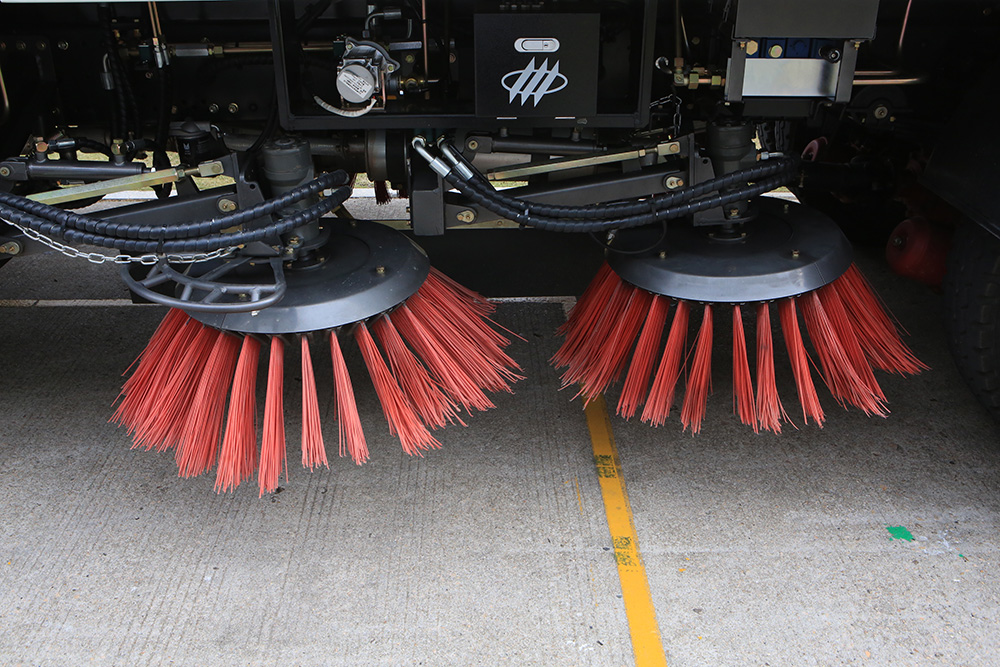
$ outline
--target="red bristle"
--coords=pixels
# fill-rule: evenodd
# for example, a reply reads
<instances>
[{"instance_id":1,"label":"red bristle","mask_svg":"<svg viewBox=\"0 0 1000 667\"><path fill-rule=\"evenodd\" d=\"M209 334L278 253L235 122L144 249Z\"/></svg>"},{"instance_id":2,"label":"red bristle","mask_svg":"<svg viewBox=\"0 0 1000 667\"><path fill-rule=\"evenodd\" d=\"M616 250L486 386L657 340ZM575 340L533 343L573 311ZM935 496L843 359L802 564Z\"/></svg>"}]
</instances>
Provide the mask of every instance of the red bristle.
<instances>
[{"instance_id":1,"label":"red bristle","mask_svg":"<svg viewBox=\"0 0 1000 667\"><path fill-rule=\"evenodd\" d=\"M185 422L176 455L180 477L190 477L199 475L214 466L222 431L226 401L240 349L240 340L220 331L206 364Z\"/></svg>"},{"instance_id":2,"label":"red bristle","mask_svg":"<svg viewBox=\"0 0 1000 667\"><path fill-rule=\"evenodd\" d=\"M575 353L574 357L570 359L566 369L561 376L563 387L578 385L584 381L590 368L601 356L605 345L613 335L618 323L618 319L624 311L632 295L638 288L619 280L591 330L586 340Z\"/></svg>"},{"instance_id":3,"label":"red bristle","mask_svg":"<svg viewBox=\"0 0 1000 667\"><path fill-rule=\"evenodd\" d=\"M885 403L886 399L875 377L872 369L859 343L854 327L841 299L835 284L828 284L817 291L825 311L857 375L868 387L872 394L878 398L880 402Z\"/></svg>"},{"instance_id":4,"label":"red bristle","mask_svg":"<svg viewBox=\"0 0 1000 667\"><path fill-rule=\"evenodd\" d=\"M369 372L389 426L390 434L399 436L404 452L413 455L422 455L421 450L441 447L440 443L430 434L421 422L392 376L364 323L358 323L355 336Z\"/></svg>"},{"instance_id":5,"label":"red bristle","mask_svg":"<svg viewBox=\"0 0 1000 667\"><path fill-rule=\"evenodd\" d=\"M496 311L496 304L490 301L477 292L459 283L433 267L429 269L429 275L435 278L471 307L484 316L488 316Z\"/></svg>"},{"instance_id":6,"label":"red bristle","mask_svg":"<svg viewBox=\"0 0 1000 667\"><path fill-rule=\"evenodd\" d=\"M629 420L642 403L659 350L665 324L669 309L669 299L659 295L654 295L628 371L617 408L617 414Z\"/></svg>"},{"instance_id":7,"label":"red bristle","mask_svg":"<svg viewBox=\"0 0 1000 667\"><path fill-rule=\"evenodd\" d=\"M507 369L503 363L498 362L490 349L469 338L460 323L443 313L428 299L424 297L421 290L407 300L407 307L414 316L420 319L430 333L475 382L482 389L492 391L511 391L510 383L522 378Z\"/></svg>"},{"instance_id":8,"label":"red bristle","mask_svg":"<svg viewBox=\"0 0 1000 667\"><path fill-rule=\"evenodd\" d=\"M769 303L759 303L757 314L757 391L756 410L760 428L781 433L781 419L788 421L788 417L784 410L778 395L775 377L773 342L769 311Z\"/></svg>"},{"instance_id":9,"label":"red bristle","mask_svg":"<svg viewBox=\"0 0 1000 667\"><path fill-rule=\"evenodd\" d=\"M825 416L818 398L811 375L809 358L803 343L799 326L794 299L790 298L779 301L779 315L784 336L800 402L803 410L803 421L807 424L810 417L822 428Z\"/></svg>"},{"instance_id":10,"label":"red bristle","mask_svg":"<svg viewBox=\"0 0 1000 667\"><path fill-rule=\"evenodd\" d=\"M133 429L142 407L150 394L154 385L154 377L161 373L163 368L170 368L172 361L166 354L184 326L190 319L186 313L177 309L170 309L157 328L146 347L129 368L135 367L135 371L126 381L116 400L122 399L110 421L122 425L129 426L129 432Z\"/></svg>"},{"instance_id":11,"label":"red bristle","mask_svg":"<svg viewBox=\"0 0 1000 667\"><path fill-rule=\"evenodd\" d=\"M307 336L301 336L302 411L302 465L312 470L321 465L329 467L322 435L316 386L308 338Z\"/></svg>"},{"instance_id":12,"label":"red bristle","mask_svg":"<svg viewBox=\"0 0 1000 667\"><path fill-rule=\"evenodd\" d=\"M678 301L661 361L651 387L641 418L642 422L650 422L655 426L663 425L673 404L677 384L680 374L687 334L689 314L689 305L683 301Z\"/></svg>"},{"instance_id":13,"label":"red bristle","mask_svg":"<svg viewBox=\"0 0 1000 667\"><path fill-rule=\"evenodd\" d=\"M495 406L488 397L427 326L422 322L405 305L393 311L394 321L398 331L426 366L434 378L452 399L467 411L473 408L483 411Z\"/></svg>"},{"instance_id":14,"label":"red bristle","mask_svg":"<svg viewBox=\"0 0 1000 667\"><path fill-rule=\"evenodd\" d=\"M521 369L518 364L503 350L510 344L509 340L493 329L490 325L498 326L490 319L482 315L460 298L448 287L431 274L417 293L408 302L411 306L416 305L418 311L423 307L436 312L430 321L440 320L448 323L452 329L451 338L464 340L469 350L475 350L485 363L490 365L501 380L494 390L502 390L511 391L507 384L525 379L512 371Z\"/></svg>"},{"instance_id":15,"label":"red bristle","mask_svg":"<svg viewBox=\"0 0 1000 667\"><path fill-rule=\"evenodd\" d=\"M283 405L284 343L279 336L273 336L271 340L260 458L260 465L258 473L259 497L265 492L273 492L278 486L283 464L287 473L286 446Z\"/></svg>"},{"instance_id":16,"label":"red bristle","mask_svg":"<svg viewBox=\"0 0 1000 667\"><path fill-rule=\"evenodd\" d=\"M628 354L631 350L645 318L649 313L652 294L642 289L634 288L608 337L600 348L595 350L596 355L589 360L581 381L581 387L577 395L584 395L586 404L604 392L611 383L617 381L627 362Z\"/></svg>"},{"instance_id":17,"label":"red bristle","mask_svg":"<svg viewBox=\"0 0 1000 667\"><path fill-rule=\"evenodd\" d=\"M733 400L734 412L738 414L742 423L753 427L755 433L759 431L754 400L754 393L748 360L743 319L740 306L734 304L733 311Z\"/></svg>"},{"instance_id":18,"label":"red bristle","mask_svg":"<svg viewBox=\"0 0 1000 667\"><path fill-rule=\"evenodd\" d=\"M150 377L150 381L143 393L133 392L125 399L135 399L131 422L126 422L129 434L133 436L133 448L151 449L162 442L162 425L157 425L161 403L170 394L165 394L169 381L180 361L189 350L196 338L205 328L194 319L188 319L176 333L164 350L164 362L157 365ZM161 437L157 438L158 432Z\"/></svg>"},{"instance_id":19,"label":"red bristle","mask_svg":"<svg viewBox=\"0 0 1000 667\"><path fill-rule=\"evenodd\" d=\"M331 331L330 340L337 412L338 416L339 455L344 457L345 449L355 463L360 465L370 457L357 408L352 384L336 331Z\"/></svg>"},{"instance_id":20,"label":"red bristle","mask_svg":"<svg viewBox=\"0 0 1000 667\"><path fill-rule=\"evenodd\" d=\"M201 326L189 345L177 361L168 381L161 391L156 417L147 423L144 441L147 447L151 446L160 451L176 446L183 436L183 428L207 360L210 355L219 334L216 330Z\"/></svg>"},{"instance_id":21,"label":"red bristle","mask_svg":"<svg viewBox=\"0 0 1000 667\"><path fill-rule=\"evenodd\" d=\"M604 262L583 293L568 314L566 321L557 328L557 334L563 336L569 336L571 332L577 330L580 321L590 321L599 316L612 290L621 280L606 261Z\"/></svg>"},{"instance_id":22,"label":"red bristle","mask_svg":"<svg viewBox=\"0 0 1000 667\"><path fill-rule=\"evenodd\" d=\"M899 332L887 313L882 302L858 268L852 264L844 274L834 282L852 322L859 342L869 360L882 370L900 374L915 374L929 368L914 355L901 339Z\"/></svg>"},{"instance_id":23,"label":"red bristle","mask_svg":"<svg viewBox=\"0 0 1000 667\"><path fill-rule=\"evenodd\" d=\"M406 345L393 324L390 315L386 314L373 324L372 329L380 342L392 373L409 402L413 406L425 425L432 428L441 428L458 419L454 405L431 378L427 370L420 363Z\"/></svg>"},{"instance_id":24,"label":"red bristle","mask_svg":"<svg viewBox=\"0 0 1000 667\"><path fill-rule=\"evenodd\" d=\"M888 414L878 397L873 394L869 386L858 376L825 311L819 296L815 291L799 297L808 333L819 358L825 381L835 399L842 405L849 403L863 410L866 414L884 416Z\"/></svg>"},{"instance_id":25,"label":"red bristle","mask_svg":"<svg viewBox=\"0 0 1000 667\"><path fill-rule=\"evenodd\" d=\"M693 433L698 433L707 407L707 400L711 385L711 362L713 326L711 305L705 304L704 309L703 320L699 332L680 416L681 421L685 430L690 426Z\"/></svg>"},{"instance_id":26,"label":"red bristle","mask_svg":"<svg viewBox=\"0 0 1000 667\"><path fill-rule=\"evenodd\" d=\"M251 336L245 335L236 368L229 404L226 427L219 458L215 488L217 492L233 490L245 479L253 476L257 463L256 436L256 381L260 347L260 343Z\"/></svg>"},{"instance_id":27,"label":"red bristle","mask_svg":"<svg viewBox=\"0 0 1000 667\"><path fill-rule=\"evenodd\" d=\"M567 367L577 358L592 338L593 331L612 296L623 283L606 262L605 263L570 312L566 321L557 330L557 334L565 336L565 340L550 360L557 369Z\"/></svg>"}]
</instances>

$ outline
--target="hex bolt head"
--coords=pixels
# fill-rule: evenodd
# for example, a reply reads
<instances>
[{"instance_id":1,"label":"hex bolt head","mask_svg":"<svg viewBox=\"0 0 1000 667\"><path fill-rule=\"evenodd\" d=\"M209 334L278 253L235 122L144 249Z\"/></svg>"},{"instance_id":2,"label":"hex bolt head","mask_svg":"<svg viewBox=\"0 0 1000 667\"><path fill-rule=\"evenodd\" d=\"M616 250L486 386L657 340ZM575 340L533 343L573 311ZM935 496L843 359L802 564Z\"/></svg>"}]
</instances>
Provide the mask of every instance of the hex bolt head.
<instances>
[{"instance_id":1,"label":"hex bolt head","mask_svg":"<svg viewBox=\"0 0 1000 667\"><path fill-rule=\"evenodd\" d=\"M208 106L208 111L213 114L218 113L219 109L219 108L218 104L213 103Z\"/></svg>"},{"instance_id":2,"label":"hex bolt head","mask_svg":"<svg viewBox=\"0 0 1000 667\"><path fill-rule=\"evenodd\" d=\"M230 114L234 114L238 113L240 108L238 104L234 102L230 102L227 108L227 109Z\"/></svg>"}]
</instances>

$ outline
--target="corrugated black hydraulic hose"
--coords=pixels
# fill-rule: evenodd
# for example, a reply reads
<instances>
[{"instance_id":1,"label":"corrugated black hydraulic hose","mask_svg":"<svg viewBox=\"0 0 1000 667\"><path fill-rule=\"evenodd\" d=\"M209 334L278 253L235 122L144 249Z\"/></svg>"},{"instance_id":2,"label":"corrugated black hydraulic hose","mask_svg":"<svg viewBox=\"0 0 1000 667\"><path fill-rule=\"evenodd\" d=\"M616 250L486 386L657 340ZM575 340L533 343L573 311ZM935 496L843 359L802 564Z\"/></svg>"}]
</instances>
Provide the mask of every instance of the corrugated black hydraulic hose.
<instances>
[{"instance_id":1,"label":"corrugated black hydraulic hose","mask_svg":"<svg viewBox=\"0 0 1000 667\"><path fill-rule=\"evenodd\" d=\"M213 234L196 238L178 240L120 239L67 228L23 211L0 206L0 216L47 236L60 238L69 242L116 249L122 252L137 254L148 253L169 254L211 252L219 249L273 238L317 219L343 203L350 196L351 190L348 186L335 189L330 196L302 211L261 228L228 234Z\"/></svg>"},{"instance_id":2,"label":"corrugated black hydraulic hose","mask_svg":"<svg viewBox=\"0 0 1000 667\"><path fill-rule=\"evenodd\" d=\"M470 187L469 182L453 174L446 175L445 180L473 202L521 224L548 231L573 232L597 232L642 226L653 223L685 216L700 211L725 205L764 193L788 182L788 176L780 173L733 192L713 195L665 208L656 209L645 203L646 213L618 218L591 220L546 217L535 214L533 204L522 200L516 200L516 207L490 197Z\"/></svg>"},{"instance_id":3,"label":"corrugated black hydraulic hose","mask_svg":"<svg viewBox=\"0 0 1000 667\"><path fill-rule=\"evenodd\" d=\"M38 219L58 225L61 229L82 231L99 236L120 239L179 239L203 237L231 227L240 225L284 209L297 202L323 190L346 185L350 181L346 172L340 170L323 174L317 178L278 197L258 204L250 208L215 219L171 225L149 225L118 223L79 214L44 204L13 194L0 192L0 214L8 217L10 211L15 210L27 213Z\"/></svg>"},{"instance_id":4,"label":"corrugated black hydraulic hose","mask_svg":"<svg viewBox=\"0 0 1000 667\"><path fill-rule=\"evenodd\" d=\"M603 220L633 216L655 209L665 208L701 197L721 188L725 188L756 181L772 175L785 174L785 181L791 180L798 167L798 160L786 157L778 157L760 163L749 168L730 173L685 189L640 201L620 202L582 206L555 205L531 202L507 196L474 177L464 183L487 199L505 203L512 208L528 209L532 215L550 218L570 218L580 220L592 219Z\"/></svg>"}]
</instances>

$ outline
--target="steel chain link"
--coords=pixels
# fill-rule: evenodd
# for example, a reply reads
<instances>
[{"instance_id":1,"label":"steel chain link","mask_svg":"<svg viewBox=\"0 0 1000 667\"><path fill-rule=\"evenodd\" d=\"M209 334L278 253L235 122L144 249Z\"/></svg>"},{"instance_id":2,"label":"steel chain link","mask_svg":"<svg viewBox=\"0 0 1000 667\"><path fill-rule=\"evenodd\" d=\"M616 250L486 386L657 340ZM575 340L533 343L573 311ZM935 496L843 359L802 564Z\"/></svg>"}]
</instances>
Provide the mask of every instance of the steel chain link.
<instances>
[{"instance_id":1,"label":"steel chain link","mask_svg":"<svg viewBox=\"0 0 1000 667\"><path fill-rule=\"evenodd\" d=\"M163 259L170 263L196 263L225 257L235 252L238 248L234 246L219 249L208 253L182 254L171 253L165 254L156 254L150 253L138 256L125 254L107 255L97 252L84 252L74 247L62 243L32 229L2 218L2 221L18 229L28 238L43 244L71 258L86 259L89 263L100 264L111 263L121 265L135 263L151 266Z\"/></svg>"}]
</instances>

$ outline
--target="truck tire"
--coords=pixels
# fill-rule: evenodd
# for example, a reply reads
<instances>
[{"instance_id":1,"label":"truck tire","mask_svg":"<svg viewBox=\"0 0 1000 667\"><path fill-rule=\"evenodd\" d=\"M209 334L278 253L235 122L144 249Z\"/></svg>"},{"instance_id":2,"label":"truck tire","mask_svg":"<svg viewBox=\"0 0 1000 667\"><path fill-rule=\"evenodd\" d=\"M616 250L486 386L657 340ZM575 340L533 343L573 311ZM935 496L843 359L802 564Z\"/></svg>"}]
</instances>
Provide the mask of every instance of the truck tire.
<instances>
[{"instance_id":1,"label":"truck tire","mask_svg":"<svg viewBox=\"0 0 1000 667\"><path fill-rule=\"evenodd\" d=\"M944 281L946 326L950 348L958 370L978 400L1000 421L1000 240L979 226L968 222L957 229L949 259L948 271Z\"/></svg>"}]
</instances>

